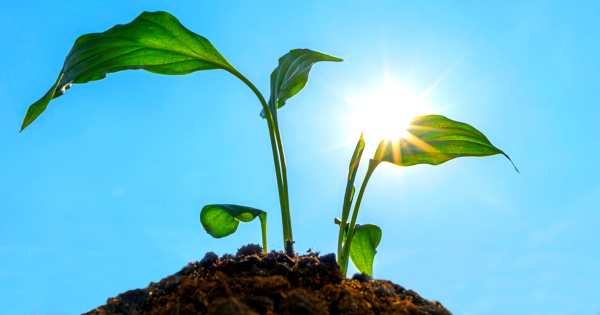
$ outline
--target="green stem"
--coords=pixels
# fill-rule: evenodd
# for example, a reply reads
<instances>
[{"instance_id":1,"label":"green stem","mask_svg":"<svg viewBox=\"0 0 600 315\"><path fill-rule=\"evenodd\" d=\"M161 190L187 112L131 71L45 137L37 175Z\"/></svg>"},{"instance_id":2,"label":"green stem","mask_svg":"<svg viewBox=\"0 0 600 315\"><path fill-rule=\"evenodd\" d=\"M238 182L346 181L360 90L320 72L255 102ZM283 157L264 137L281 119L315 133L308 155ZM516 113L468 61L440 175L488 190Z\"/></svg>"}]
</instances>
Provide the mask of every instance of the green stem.
<instances>
[{"instance_id":1,"label":"green stem","mask_svg":"<svg viewBox=\"0 0 600 315\"><path fill-rule=\"evenodd\" d=\"M235 70L226 70L245 83L255 94L259 99L263 108L268 125L272 151L275 166L278 188L281 212L282 214L282 219L284 243L285 244L286 239L291 238L291 233L288 222L289 220L288 212L286 206L286 201L285 192L283 188L281 169L278 153L278 144L275 138L275 134L274 129L278 130L272 115L264 98L255 86L239 72Z\"/></svg>"},{"instance_id":2,"label":"green stem","mask_svg":"<svg viewBox=\"0 0 600 315\"><path fill-rule=\"evenodd\" d=\"M276 137L278 147L279 151L279 155L281 162L281 166L283 183L283 187L285 202L287 223L288 233L288 237L286 240L291 245L286 248L286 253L290 256L294 256L293 247L293 236L292 229L291 216L289 204L289 200L288 187L287 176L286 161L283 147L282 140L279 127L277 114L275 114L273 118L274 124L274 129Z\"/></svg>"},{"instance_id":3,"label":"green stem","mask_svg":"<svg viewBox=\"0 0 600 315\"><path fill-rule=\"evenodd\" d=\"M345 228L349 215L351 205L353 200L354 191L354 187L353 183L354 179L353 177L351 182L350 180L347 185L345 194L344 199L342 214L342 218L340 222L340 230L338 240L338 251L337 253L338 263L340 266L342 254L342 249L343 239Z\"/></svg>"},{"instance_id":4,"label":"green stem","mask_svg":"<svg viewBox=\"0 0 600 315\"><path fill-rule=\"evenodd\" d=\"M264 212L258 216L261 224L262 239L263 247L263 251L264 253L268 253L267 244L267 214L268 213Z\"/></svg>"},{"instance_id":5,"label":"green stem","mask_svg":"<svg viewBox=\"0 0 600 315\"><path fill-rule=\"evenodd\" d=\"M364 192L371 176L380 162L376 160L370 160L368 169L364 179L362 183L361 187L353 212L352 217L347 236L346 241L343 247L343 253L340 266L341 270L343 276L346 277L350 250L352 241L354 234L355 225Z\"/></svg>"}]
</instances>

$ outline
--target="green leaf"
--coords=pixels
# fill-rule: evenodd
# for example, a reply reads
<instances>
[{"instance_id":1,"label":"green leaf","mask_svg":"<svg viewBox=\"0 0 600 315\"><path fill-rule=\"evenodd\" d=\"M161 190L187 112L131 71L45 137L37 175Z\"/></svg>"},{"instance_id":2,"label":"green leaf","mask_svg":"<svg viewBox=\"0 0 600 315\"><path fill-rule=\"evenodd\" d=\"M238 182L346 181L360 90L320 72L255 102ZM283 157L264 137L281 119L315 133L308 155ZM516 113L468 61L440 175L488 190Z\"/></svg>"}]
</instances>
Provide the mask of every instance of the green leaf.
<instances>
[{"instance_id":1,"label":"green leaf","mask_svg":"<svg viewBox=\"0 0 600 315\"><path fill-rule=\"evenodd\" d=\"M361 272L372 276L372 270L374 257L377 252L376 249L381 239L382 233L381 229L377 226L372 224L360 225L362 224L355 224L354 234L350 250L350 257L357 269ZM346 242L350 223L346 223L344 226L343 235L343 242ZM341 220L335 217L334 223L341 226Z\"/></svg>"},{"instance_id":2,"label":"green leaf","mask_svg":"<svg viewBox=\"0 0 600 315\"><path fill-rule=\"evenodd\" d=\"M249 207L227 204L214 204L205 206L201 211L200 220L204 229L214 238L221 238L233 234L237 229L240 221L243 222L252 222L257 216L261 222L261 228L263 236L263 249L266 253L266 225L267 213L261 210Z\"/></svg>"},{"instance_id":3,"label":"green leaf","mask_svg":"<svg viewBox=\"0 0 600 315\"><path fill-rule=\"evenodd\" d=\"M349 172L346 189L344 197L342 213L342 220L344 223L347 221L352 203L355 191L354 182L361 158L365 145L365 144L362 132L357 144L349 165ZM343 240L345 243L345 234Z\"/></svg>"},{"instance_id":4,"label":"green leaf","mask_svg":"<svg viewBox=\"0 0 600 315\"><path fill-rule=\"evenodd\" d=\"M350 258L358 270L362 273L373 276L373 263L376 252L377 253L376 249L380 242L382 234L381 230L378 226L371 224L361 225L357 224L351 246L350 253Z\"/></svg>"},{"instance_id":5,"label":"green leaf","mask_svg":"<svg viewBox=\"0 0 600 315\"><path fill-rule=\"evenodd\" d=\"M377 162L387 162L401 166L409 166L419 164L425 164L438 165L459 157L475 156L480 157L502 154L512 162L508 156L501 150L492 145L485 135L470 125L452 120L440 115L428 115L414 118L407 129L406 135L395 140L383 140L379 145L373 159Z\"/></svg>"},{"instance_id":6,"label":"green leaf","mask_svg":"<svg viewBox=\"0 0 600 315\"><path fill-rule=\"evenodd\" d=\"M272 115L275 116L278 108L284 106L287 100L297 94L307 83L309 73L314 63L322 61L331 61L340 62L344 60L308 49L295 49L280 58L278 66L271 74L271 92L268 104ZM260 114L262 118L266 118L264 108Z\"/></svg>"},{"instance_id":7,"label":"green leaf","mask_svg":"<svg viewBox=\"0 0 600 315\"><path fill-rule=\"evenodd\" d=\"M357 144L349 165L349 175L348 179L351 185L353 184L356 174L357 169L358 169L362 154L364 150L365 144L362 132L361 135Z\"/></svg>"},{"instance_id":8,"label":"green leaf","mask_svg":"<svg viewBox=\"0 0 600 315\"><path fill-rule=\"evenodd\" d=\"M208 40L188 30L171 14L164 12L144 12L130 23L123 25L117 25L105 32L88 34L79 37L67 57L59 76L59 80L44 97L29 107L23 122L21 131L35 120L45 109L50 101L62 95L73 84L80 84L105 78L107 74L125 70L134 70L141 69L154 73L168 75L182 75L203 70L223 69L235 75L239 74Z\"/></svg>"}]
</instances>

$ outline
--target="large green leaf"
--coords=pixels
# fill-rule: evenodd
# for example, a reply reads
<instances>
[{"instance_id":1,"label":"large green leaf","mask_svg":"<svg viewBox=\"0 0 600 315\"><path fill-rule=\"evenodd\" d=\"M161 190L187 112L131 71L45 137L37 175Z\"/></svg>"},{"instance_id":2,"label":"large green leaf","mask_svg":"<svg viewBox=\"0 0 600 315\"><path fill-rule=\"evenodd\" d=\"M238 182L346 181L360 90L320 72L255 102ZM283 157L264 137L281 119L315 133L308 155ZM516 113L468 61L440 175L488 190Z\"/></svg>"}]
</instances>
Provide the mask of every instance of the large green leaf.
<instances>
[{"instance_id":1,"label":"large green leaf","mask_svg":"<svg viewBox=\"0 0 600 315\"><path fill-rule=\"evenodd\" d=\"M350 251L350 258L358 270L362 273L372 276L373 274L373 263L376 252L377 253L376 249L380 242L382 234L381 229L377 226L372 224L360 225L357 224L355 230Z\"/></svg>"},{"instance_id":2,"label":"large green leaf","mask_svg":"<svg viewBox=\"0 0 600 315\"><path fill-rule=\"evenodd\" d=\"M308 49L294 49L279 59L279 63L276 69L271 73L271 92L268 104L272 115L275 116L278 108L284 106L287 100L297 94L307 83L309 73L314 63L322 61L331 61L340 62L344 60ZM260 115L265 119L265 113L263 108Z\"/></svg>"},{"instance_id":3,"label":"large green leaf","mask_svg":"<svg viewBox=\"0 0 600 315\"><path fill-rule=\"evenodd\" d=\"M501 150L492 145L485 135L470 125L452 120L440 115L428 115L414 118L411 122L405 135L395 140L383 140L379 145L373 159L378 162L387 162L402 166L409 166L419 164L425 164L438 165L459 157L473 156L480 157L502 154L512 162L508 156Z\"/></svg>"},{"instance_id":4,"label":"large green leaf","mask_svg":"<svg viewBox=\"0 0 600 315\"><path fill-rule=\"evenodd\" d=\"M233 234L237 229L239 225L239 222L251 222L257 217L259 217L263 239L263 249L266 253L266 227L267 213L261 210L249 207L227 204L214 204L205 206L201 211L200 220L204 229L214 238L221 238Z\"/></svg>"},{"instance_id":5,"label":"large green leaf","mask_svg":"<svg viewBox=\"0 0 600 315\"><path fill-rule=\"evenodd\" d=\"M154 73L168 75L182 75L202 70L224 69L234 74L238 73L207 39L192 32L183 27L175 17L165 12L144 12L130 23L123 25L117 25L105 32L88 34L79 37L67 57L59 76L59 81L48 91L44 97L29 107L22 125L21 131L34 121L46 108L50 100L59 97L73 84L80 84L105 78L107 74L119 71L141 69Z\"/></svg>"}]
</instances>

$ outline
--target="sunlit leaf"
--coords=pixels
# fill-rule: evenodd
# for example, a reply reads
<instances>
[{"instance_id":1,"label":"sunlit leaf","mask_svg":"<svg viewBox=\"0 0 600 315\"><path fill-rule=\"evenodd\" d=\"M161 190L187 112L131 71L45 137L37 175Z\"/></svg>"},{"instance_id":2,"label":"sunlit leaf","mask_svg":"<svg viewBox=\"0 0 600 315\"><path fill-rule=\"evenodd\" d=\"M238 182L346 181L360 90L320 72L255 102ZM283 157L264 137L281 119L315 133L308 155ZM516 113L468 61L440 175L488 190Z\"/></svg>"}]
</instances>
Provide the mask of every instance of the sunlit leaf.
<instances>
[{"instance_id":1,"label":"sunlit leaf","mask_svg":"<svg viewBox=\"0 0 600 315\"><path fill-rule=\"evenodd\" d=\"M215 238L221 238L233 234L237 229L239 225L239 222L252 222L257 216L261 222L261 228L263 236L263 249L266 250L266 225L267 213L261 210L249 207L227 204L214 204L203 207L200 216L200 220L204 229L212 236Z\"/></svg>"},{"instance_id":2,"label":"sunlit leaf","mask_svg":"<svg viewBox=\"0 0 600 315\"><path fill-rule=\"evenodd\" d=\"M382 233L381 229L377 226L372 224L361 225L357 224L355 230L350 250L350 257L356 268L362 273L373 276L373 263L376 252L377 253L376 249L381 239Z\"/></svg>"},{"instance_id":3,"label":"sunlit leaf","mask_svg":"<svg viewBox=\"0 0 600 315\"><path fill-rule=\"evenodd\" d=\"M34 121L46 108L49 101L63 95L66 89L70 88L71 84L80 84L105 78L107 74L119 71L141 69L154 73L168 75L182 75L202 70L223 69L233 73L237 72L207 39L192 32L183 27L175 17L165 12L144 12L129 24L117 25L105 32L88 34L79 37L67 57L60 73L58 83L52 87L44 97L29 107L22 125L21 131Z\"/></svg>"},{"instance_id":4,"label":"sunlit leaf","mask_svg":"<svg viewBox=\"0 0 600 315\"><path fill-rule=\"evenodd\" d=\"M344 60L308 49L294 49L279 59L279 63L276 69L271 73L271 92L268 104L273 116L275 116L277 109L285 105L286 101L298 93L307 83L309 73L314 63L322 61L331 61L340 62ZM260 115L265 119L265 113L263 108Z\"/></svg>"},{"instance_id":5,"label":"sunlit leaf","mask_svg":"<svg viewBox=\"0 0 600 315\"><path fill-rule=\"evenodd\" d=\"M409 166L419 164L425 164L438 165L459 157L475 156L480 157L501 154L510 159L503 151L492 145L485 135L470 125L452 120L440 115L428 115L414 118L410 124L405 135L395 140L383 140L379 145L373 159L378 162L387 162L402 166Z\"/></svg>"}]
</instances>

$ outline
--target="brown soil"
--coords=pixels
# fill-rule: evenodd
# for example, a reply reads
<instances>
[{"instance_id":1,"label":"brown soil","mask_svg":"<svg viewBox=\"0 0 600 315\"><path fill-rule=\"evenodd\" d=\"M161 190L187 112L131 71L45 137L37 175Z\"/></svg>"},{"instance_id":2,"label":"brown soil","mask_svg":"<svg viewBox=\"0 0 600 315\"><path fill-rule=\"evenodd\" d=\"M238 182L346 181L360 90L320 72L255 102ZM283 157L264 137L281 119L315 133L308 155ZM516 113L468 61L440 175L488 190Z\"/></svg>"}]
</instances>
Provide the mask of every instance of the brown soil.
<instances>
[{"instance_id":1,"label":"brown soil","mask_svg":"<svg viewBox=\"0 0 600 315\"><path fill-rule=\"evenodd\" d=\"M432 302L422 298L415 292L404 288L389 281L379 280L370 280L356 275L354 280L343 279L333 253L322 256L317 253L309 253L303 256L297 256L293 259L281 252L262 253L259 245L250 245L241 247L236 256L226 255L220 258L210 251L200 262L190 263L179 272L145 288L128 291L108 300L106 304L85 314L108 314L244 314L361 314L452 315L438 302Z\"/></svg>"}]
</instances>

